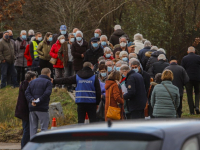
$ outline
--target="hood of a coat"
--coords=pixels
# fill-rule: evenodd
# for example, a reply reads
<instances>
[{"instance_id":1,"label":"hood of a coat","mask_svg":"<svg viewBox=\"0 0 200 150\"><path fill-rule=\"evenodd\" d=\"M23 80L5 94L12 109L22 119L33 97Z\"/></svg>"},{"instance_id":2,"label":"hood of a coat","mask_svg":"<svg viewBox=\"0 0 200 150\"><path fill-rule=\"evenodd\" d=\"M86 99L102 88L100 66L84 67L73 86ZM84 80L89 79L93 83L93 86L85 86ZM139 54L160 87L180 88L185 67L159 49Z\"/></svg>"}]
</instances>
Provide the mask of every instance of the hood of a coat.
<instances>
[{"instance_id":1,"label":"hood of a coat","mask_svg":"<svg viewBox=\"0 0 200 150\"><path fill-rule=\"evenodd\" d=\"M114 31L113 35L120 36L124 35L125 34L123 30L119 29L115 31Z\"/></svg>"},{"instance_id":2,"label":"hood of a coat","mask_svg":"<svg viewBox=\"0 0 200 150\"><path fill-rule=\"evenodd\" d=\"M81 70L77 72L77 74L80 78L87 79L94 75L94 73L90 67L86 67Z\"/></svg>"},{"instance_id":3,"label":"hood of a coat","mask_svg":"<svg viewBox=\"0 0 200 150\"><path fill-rule=\"evenodd\" d=\"M106 80L105 84L106 82L105 87L106 90L110 88L112 85L116 84L116 81L110 80Z\"/></svg>"},{"instance_id":4,"label":"hood of a coat","mask_svg":"<svg viewBox=\"0 0 200 150\"><path fill-rule=\"evenodd\" d=\"M157 57L161 54L165 54L161 51L156 51L152 53L151 56L153 57Z\"/></svg>"},{"instance_id":5,"label":"hood of a coat","mask_svg":"<svg viewBox=\"0 0 200 150\"><path fill-rule=\"evenodd\" d=\"M151 57L152 53L156 51L157 50L149 50L151 51L147 51L145 54L146 57Z\"/></svg>"}]
</instances>

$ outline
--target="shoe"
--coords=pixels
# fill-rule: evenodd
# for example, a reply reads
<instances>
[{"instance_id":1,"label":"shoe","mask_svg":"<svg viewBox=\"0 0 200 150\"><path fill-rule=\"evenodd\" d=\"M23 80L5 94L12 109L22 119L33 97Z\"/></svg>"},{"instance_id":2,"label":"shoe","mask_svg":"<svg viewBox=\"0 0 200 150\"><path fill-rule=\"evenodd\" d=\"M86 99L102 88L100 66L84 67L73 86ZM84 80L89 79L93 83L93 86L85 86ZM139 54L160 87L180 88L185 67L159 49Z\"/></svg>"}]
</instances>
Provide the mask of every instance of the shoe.
<instances>
[{"instance_id":1,"label":"shoe","mask_svg":"<svg viewBox=\"0 0 200 150\"><path fill-rule=\"evenodd\" d=\"M195 108L196 114L200 114L199 109L198 107Z\"/></svg>"}]
</instances>

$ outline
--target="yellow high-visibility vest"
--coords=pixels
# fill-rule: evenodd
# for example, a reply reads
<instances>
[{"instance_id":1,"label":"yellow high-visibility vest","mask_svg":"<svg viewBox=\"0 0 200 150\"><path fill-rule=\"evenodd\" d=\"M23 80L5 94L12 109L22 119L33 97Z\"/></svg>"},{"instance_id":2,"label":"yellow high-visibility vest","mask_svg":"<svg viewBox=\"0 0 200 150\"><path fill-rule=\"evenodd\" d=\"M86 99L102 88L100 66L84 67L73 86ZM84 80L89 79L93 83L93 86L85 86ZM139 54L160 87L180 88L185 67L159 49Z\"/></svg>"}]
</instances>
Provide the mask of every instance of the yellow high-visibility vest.
<instances>
[{"instance_id":1,"label":"yellow high-visibility vest","mask_svg":"<svg viewBox=\"0 0 200 150\"><path fill-rule=\"evenodd\" d=\"M38 57L37 49L38 45L36 41L32 41L33 45L34 54L33 52L34 56L34 59Z\"/></svg>"}]
</instances>

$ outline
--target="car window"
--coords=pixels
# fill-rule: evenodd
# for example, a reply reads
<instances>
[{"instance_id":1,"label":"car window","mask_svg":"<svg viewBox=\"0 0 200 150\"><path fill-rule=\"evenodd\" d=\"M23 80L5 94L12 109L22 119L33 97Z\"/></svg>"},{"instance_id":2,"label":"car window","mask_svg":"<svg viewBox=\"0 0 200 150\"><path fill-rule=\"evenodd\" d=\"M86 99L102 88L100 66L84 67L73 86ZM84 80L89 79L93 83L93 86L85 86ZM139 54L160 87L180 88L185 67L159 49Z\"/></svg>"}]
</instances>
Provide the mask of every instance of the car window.
<instances>
[{"instance_id":1,"label":"car window","mask_svg":"<svg viewBox=\"0 0 200 150\"><path fill-rule=\"evenodd\" d=\"M161 145L162 141L128 141L124 140L120 141L118 140L114 141L110 140L106 141L88 140L84 140L86 141L75 141L57 142L39 143L37 143L29 142L24 149L27 150L103 150L101 149L108 150L131 150L149 150L149 148L153 146L153 149L156 150L160 150Z\"/></svg>"},{"instance_id":2,"label":"car window","mask_svg":"<svg viewBox=\"0 0 200 150\"><path fill-rule=\"evenodd\" d=\"M188 139L184 144L182 148L182 150L199 150L199 146L198 139L197 137L193 137L193 138Z\"/></svg>"}]
</instances>

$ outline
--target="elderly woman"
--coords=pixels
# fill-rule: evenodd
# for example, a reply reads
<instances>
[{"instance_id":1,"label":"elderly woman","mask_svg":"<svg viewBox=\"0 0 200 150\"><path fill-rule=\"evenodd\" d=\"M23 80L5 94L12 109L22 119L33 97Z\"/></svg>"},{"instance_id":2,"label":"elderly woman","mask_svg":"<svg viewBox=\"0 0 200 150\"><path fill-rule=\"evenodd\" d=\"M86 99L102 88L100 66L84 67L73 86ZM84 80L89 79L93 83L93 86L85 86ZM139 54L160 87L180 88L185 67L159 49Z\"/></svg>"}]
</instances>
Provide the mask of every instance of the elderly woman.
<instances>
[{"instance_id":1,"label":"elderly woman","mask_svg":"<svg viewBox=\"0 0 200 150\"><path fill-rule=\"evenodd\" d=\"M123 65L127 65L128 63L121 60L117 62L116 62L115 66L115 70L118 71L120 71L121 66Z\"/></svg>"},{"instance_id":2,"label":"elderly woman","mask_svg":"<svg viewBox=\"0 0 200 150\"><path fill-rule=\"evenodd\" d=\"M128 60L128 53L125 51L121 51L119 55L120 59L121 60L125 62L128 62L129 58Z\"/></svg>"},{"instance_id":3,"label":"elderly woman","mask_svg":"<svg viewBox=\"0 0 200 150\"><path fill-rule=\"evenodd\" d=\"M77 31L76 34L76 41L72 44L71 48L71 52L73 57L73 66L75 73L76 73L83 68L83 65L84 55L88 48L88 44L83 38L83 33L81 31Z\"/></svg>"},{"instance_id":4,"label":"elderly woman","mask_svg":"<svg viewBox=\"0 0 200 150\"><path fill-rule=\"evenodd\" d=\"M111 51L112 52L110 48L109 47L105 47L104 50L104 57L107 61L107 59L113 60L114 59L111 55Z\"/></svg>"},{"instance_id":5,"label":"elderly woman","mask_svg":"<svg viewBox=\"0 0 200 150\"><path fill-rule=\"evenodd\" d=\"M126 37L123 36L119 38L120 47L115 48L113 52L114 57L116 55L114 54L118 51L121 51L119 52L123 51L127 51L128 53L127 44L128 41Z\"/></svg>"},{"instance_id":6,"label":"elderly woman","mask_svg":"<svg viewBox=\"0 0 200 150\"><path fill-rule=\"evenodd\" d=\"M113 46L108 40L107 36L105 35L101 35L100 38L100 40L102 48L109 47L112 51L114 47Z\"/></svg>"},{"instance_id":7,"label":"elderly woman","mask_svg":"<svg viewBox=\"0 0 200 150\"><path fill-rule=\"evenodd\" d=\"M161 84L159 84L155 86L151 96L151 104L153 108L153 116L157 118L176 118L177 116L177 109L179 105L180 101L179 91L178 87L174 86L172 83L173 78L173 74L172 71L168 70L165 70L162 74L162 78L161 76L162 81Z\"/></svg>"},{"instance_id":8,"label":"elderly woman","mask_svg":"<svg viewBox=\"0 0 200 150\"><path fill-rule=\"evenodd\" d=\"M19 36L15 42L16 48L15 54L16 58L16 59L14 64L17 71L17 80L20 85L20 81L24 81L25 77L25 69L27 66L27 61L25 57L24 58L24 53L27 45L29 44L27 40L27 32L24 30L22 30L20 34L20 38Z\"/></svg>"},{"instance_id":9,"label":"elderly woman","mask_svg":"<svg viewBox=\"0 0 200 150\"><path fill-rule=\"evenodd\" d=\"M64 35L60 35L57 40L55 44L52 45L52 47L50 51L50 56L53 58L57 59L56 64L52 66L55 68L55 79L59 78L63 78L64 76L64 69L63 62L59 59L58 54L59 49L60 51L61 46L65 41L65 37Z\"/></svg>"},{"instance_id":10,"label":"elderly woman","mask_svg":"<svg viewBox=\"0 0 200 150\"><path fill-rule=\"evenodd\" d=\"M44 68L48 68L52 71L50 72L53 72L53 65L49 62L51 58L50 54L51 46L51 42L53 39L52 34L51 32L47 32L45 36L43 41L38 45L37 51L39 55L40 60L39 61L40 69L42 70Z\"/></svg>"},{"instance_id":11,"label":"elderly woman","mask_svg":"<svg viewBox=\"0 0 200 150\"><path fill-rule=\"evenodd\" d=\"M134 37L135 49L135 53L138 54L139 54L139 51L144 48L143 39L143 35L139 33L135 34Z\"/></svg>"}]
</instances>

